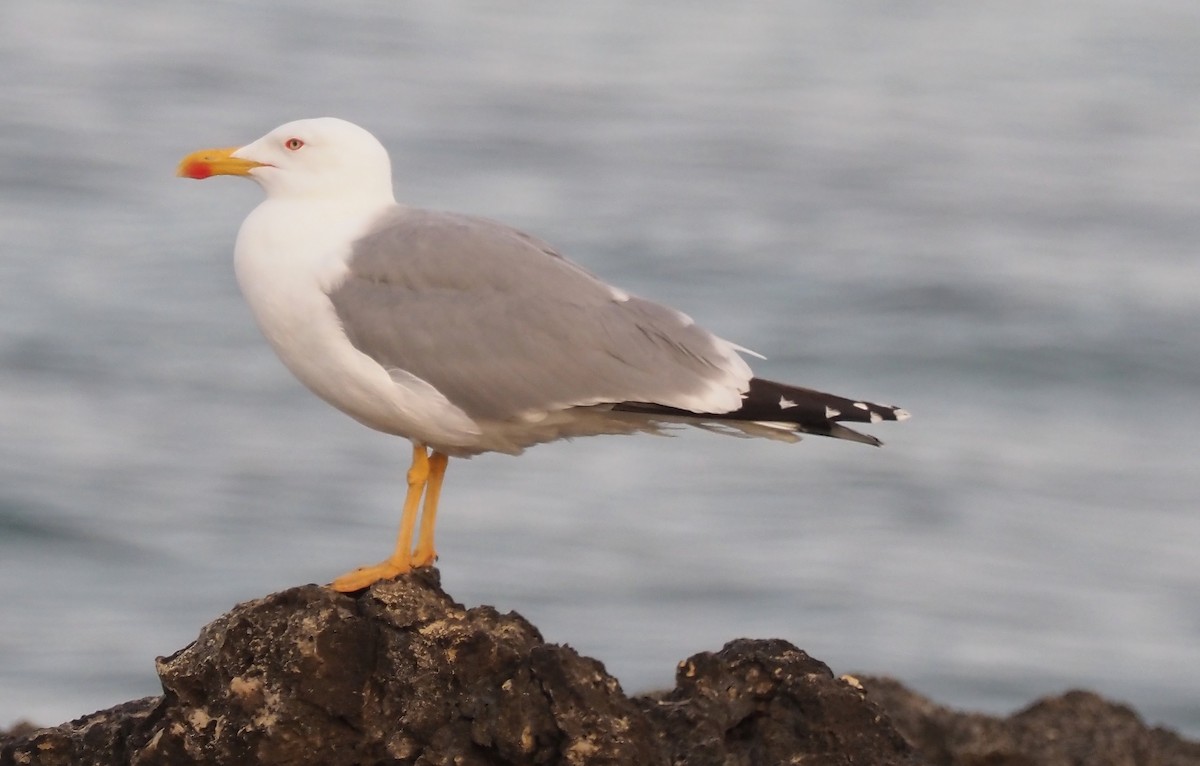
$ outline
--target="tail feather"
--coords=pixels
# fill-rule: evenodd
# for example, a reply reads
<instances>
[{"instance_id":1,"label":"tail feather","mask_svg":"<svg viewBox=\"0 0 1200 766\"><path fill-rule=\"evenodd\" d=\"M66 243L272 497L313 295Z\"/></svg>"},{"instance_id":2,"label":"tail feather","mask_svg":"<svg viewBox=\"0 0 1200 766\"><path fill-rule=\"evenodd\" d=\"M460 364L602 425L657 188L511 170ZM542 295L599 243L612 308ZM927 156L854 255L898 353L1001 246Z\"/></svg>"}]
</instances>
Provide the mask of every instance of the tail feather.
<instances>
[{"instance_id":1,"label":"tail feather","mask_svg":"<svg viewBox=\"0 0 1200 766\"><path fill-rule=\"evenodd\" d=\"M651 403L625 402L614 406L613 410L704 421L735 421L785 425L793 431L837 438L878 446L883 443L872 436L858 432L840 424L844 422L874 423L884 421L900 421L909 418L909 413L900 408L847 398L805 388L754 378L743 398L742 406L737 410L725 413L709 413L695 412Z\"/></svg>"}]
</instances>

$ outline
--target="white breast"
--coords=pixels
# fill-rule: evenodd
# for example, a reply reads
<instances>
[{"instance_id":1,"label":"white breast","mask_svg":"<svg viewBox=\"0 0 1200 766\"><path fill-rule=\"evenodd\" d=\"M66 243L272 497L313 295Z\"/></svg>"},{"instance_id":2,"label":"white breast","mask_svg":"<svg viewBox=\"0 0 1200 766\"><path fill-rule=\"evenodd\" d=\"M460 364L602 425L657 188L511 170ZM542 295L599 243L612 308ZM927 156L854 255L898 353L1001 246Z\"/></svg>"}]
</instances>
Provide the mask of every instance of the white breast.
<instances>
[{"instance_id":1,"label":"white breast","mask_svg":"<svg viewBox=\"0 0 1200 766\"><path fill-rule=\"evenodd\" d=\"M374 429L435 445L468 446L478 438L479 428L468 416L430 386L399 371L390 372L349 343L326 293L345 278L351 244L381 210L347 210L327 202L266 200L249 215L240 229L235 250L235 268L239 285L264 335L288 369L320 398Z\"/></svg>"}]
</instances>

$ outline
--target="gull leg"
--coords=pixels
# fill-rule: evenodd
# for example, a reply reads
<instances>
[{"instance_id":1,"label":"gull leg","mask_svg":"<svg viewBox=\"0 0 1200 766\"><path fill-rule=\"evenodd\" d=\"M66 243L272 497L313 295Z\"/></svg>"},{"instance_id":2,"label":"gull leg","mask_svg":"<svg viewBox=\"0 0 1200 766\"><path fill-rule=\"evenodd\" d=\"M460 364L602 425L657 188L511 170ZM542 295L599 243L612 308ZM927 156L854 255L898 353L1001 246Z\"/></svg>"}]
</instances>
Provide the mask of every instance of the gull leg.
<instances>
[{"instance_id":1,"label":"gull leg","mask_svg":"<svg viewBox=\"0 0 1200 766\"><path fill-rule=\"evenodd\" d=\"M411 557L411 567L416 568L430 567L435 563L437 556L434 544L434 536L437 511L441 488L448 463L448 456L435 450L429 457L430 468L417 546Z\"/></svg>"},{"instance_id":2,"label":"gull leg","mask_svg":"<svg viewBox=\"0 0 1200 766\"><path fill-rule=\"evenodd\" d=\"M430 462L424 445L414 443L412 464L407 474L408 487L395 549L387 559L377 564L359 568L335 579L330 587L340 592L351 592L363 589L380 580L390 579L411 570L410 561L413 535L421 498L430 475Z\"/></svg>"}]
</instances>

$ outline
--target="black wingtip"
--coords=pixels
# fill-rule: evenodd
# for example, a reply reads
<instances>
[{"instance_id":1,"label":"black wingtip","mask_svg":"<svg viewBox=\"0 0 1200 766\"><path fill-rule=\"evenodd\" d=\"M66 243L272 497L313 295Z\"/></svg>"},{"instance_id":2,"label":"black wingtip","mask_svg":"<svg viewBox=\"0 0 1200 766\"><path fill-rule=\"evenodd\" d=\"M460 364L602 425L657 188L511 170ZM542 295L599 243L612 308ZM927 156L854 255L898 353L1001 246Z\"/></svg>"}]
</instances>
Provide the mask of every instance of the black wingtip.
<instances>
[{"instance_id":1,"label":"black wingtip","mask_svg":"<svg viewBox=\"0 0 1200 766\"><path fill-rule=\"evenodd\" d=\"M885 421L901 421L909 418L909 413L901 408L848 398L806 388L756 378L751 380L749 391L745 394L742 408L732 415L746 419L767 420L784 420L814 427L842 422L865 423L875 423Z\"/></svg>"},{"instance_id":2,"label":"black wingtip","mask_svg":"<svg viewBox=\"0 0 1200 766\"><path fill-rule=\"evenodd\" d=\"M742 405L738 410L725 413L710 413L694 412L651 403L624 402L614 406L613 410L715 422L778 423L791 425L794 432L831 437L878 447L884 444L876 437L856 431L840 424L844 422L871 424L886 421L901 421L909 418L909 413L900 408L847 398L754 377L743 397Z\"/></svg>"}]
</instances>

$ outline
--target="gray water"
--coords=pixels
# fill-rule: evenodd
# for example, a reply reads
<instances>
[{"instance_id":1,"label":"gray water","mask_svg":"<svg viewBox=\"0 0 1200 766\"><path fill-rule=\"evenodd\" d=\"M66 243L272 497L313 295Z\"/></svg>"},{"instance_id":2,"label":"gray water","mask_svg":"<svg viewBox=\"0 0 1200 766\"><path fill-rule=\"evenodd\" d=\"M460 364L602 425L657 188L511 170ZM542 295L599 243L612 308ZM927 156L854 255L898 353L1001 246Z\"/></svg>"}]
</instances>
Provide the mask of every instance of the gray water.
<instances>
[{"instance_id":1,"label":"gray water","mask_svg":"<svg viewBox=\"0 0 1200 766\"><path fill-rule=\"evenodd\" d=\"M1200 736L1200 481L1196 473L1200 370L1200 7L1193 2L937 3L298 3L5 0L0 22L0 726L24 716L48 725L157 690L153 657L175 651L233 603L335 575L386 553L397 521L408 445L365 429L309 395L272 356L237 293L230 261L236 226L261 196L252 183L174 179L177 159L198 147L244 144L287 119L332 114L364 124L392 150L402 200L499 218L537 234L623 288L676 305L722 335L766 354L760 375L906 406L914 420L877 427L884 450L814 438L792 446L682 431L676 438L596 438L452 464L438 533L444 584L460 601L520 611L554 640L601 658L631 692L670 684L676 661L739 636L786 637L840 671L888 672L948 705L1004 713L1040 695L1083 686L1132 704L1149 720Z\"/></svg>"}]
</instances>

